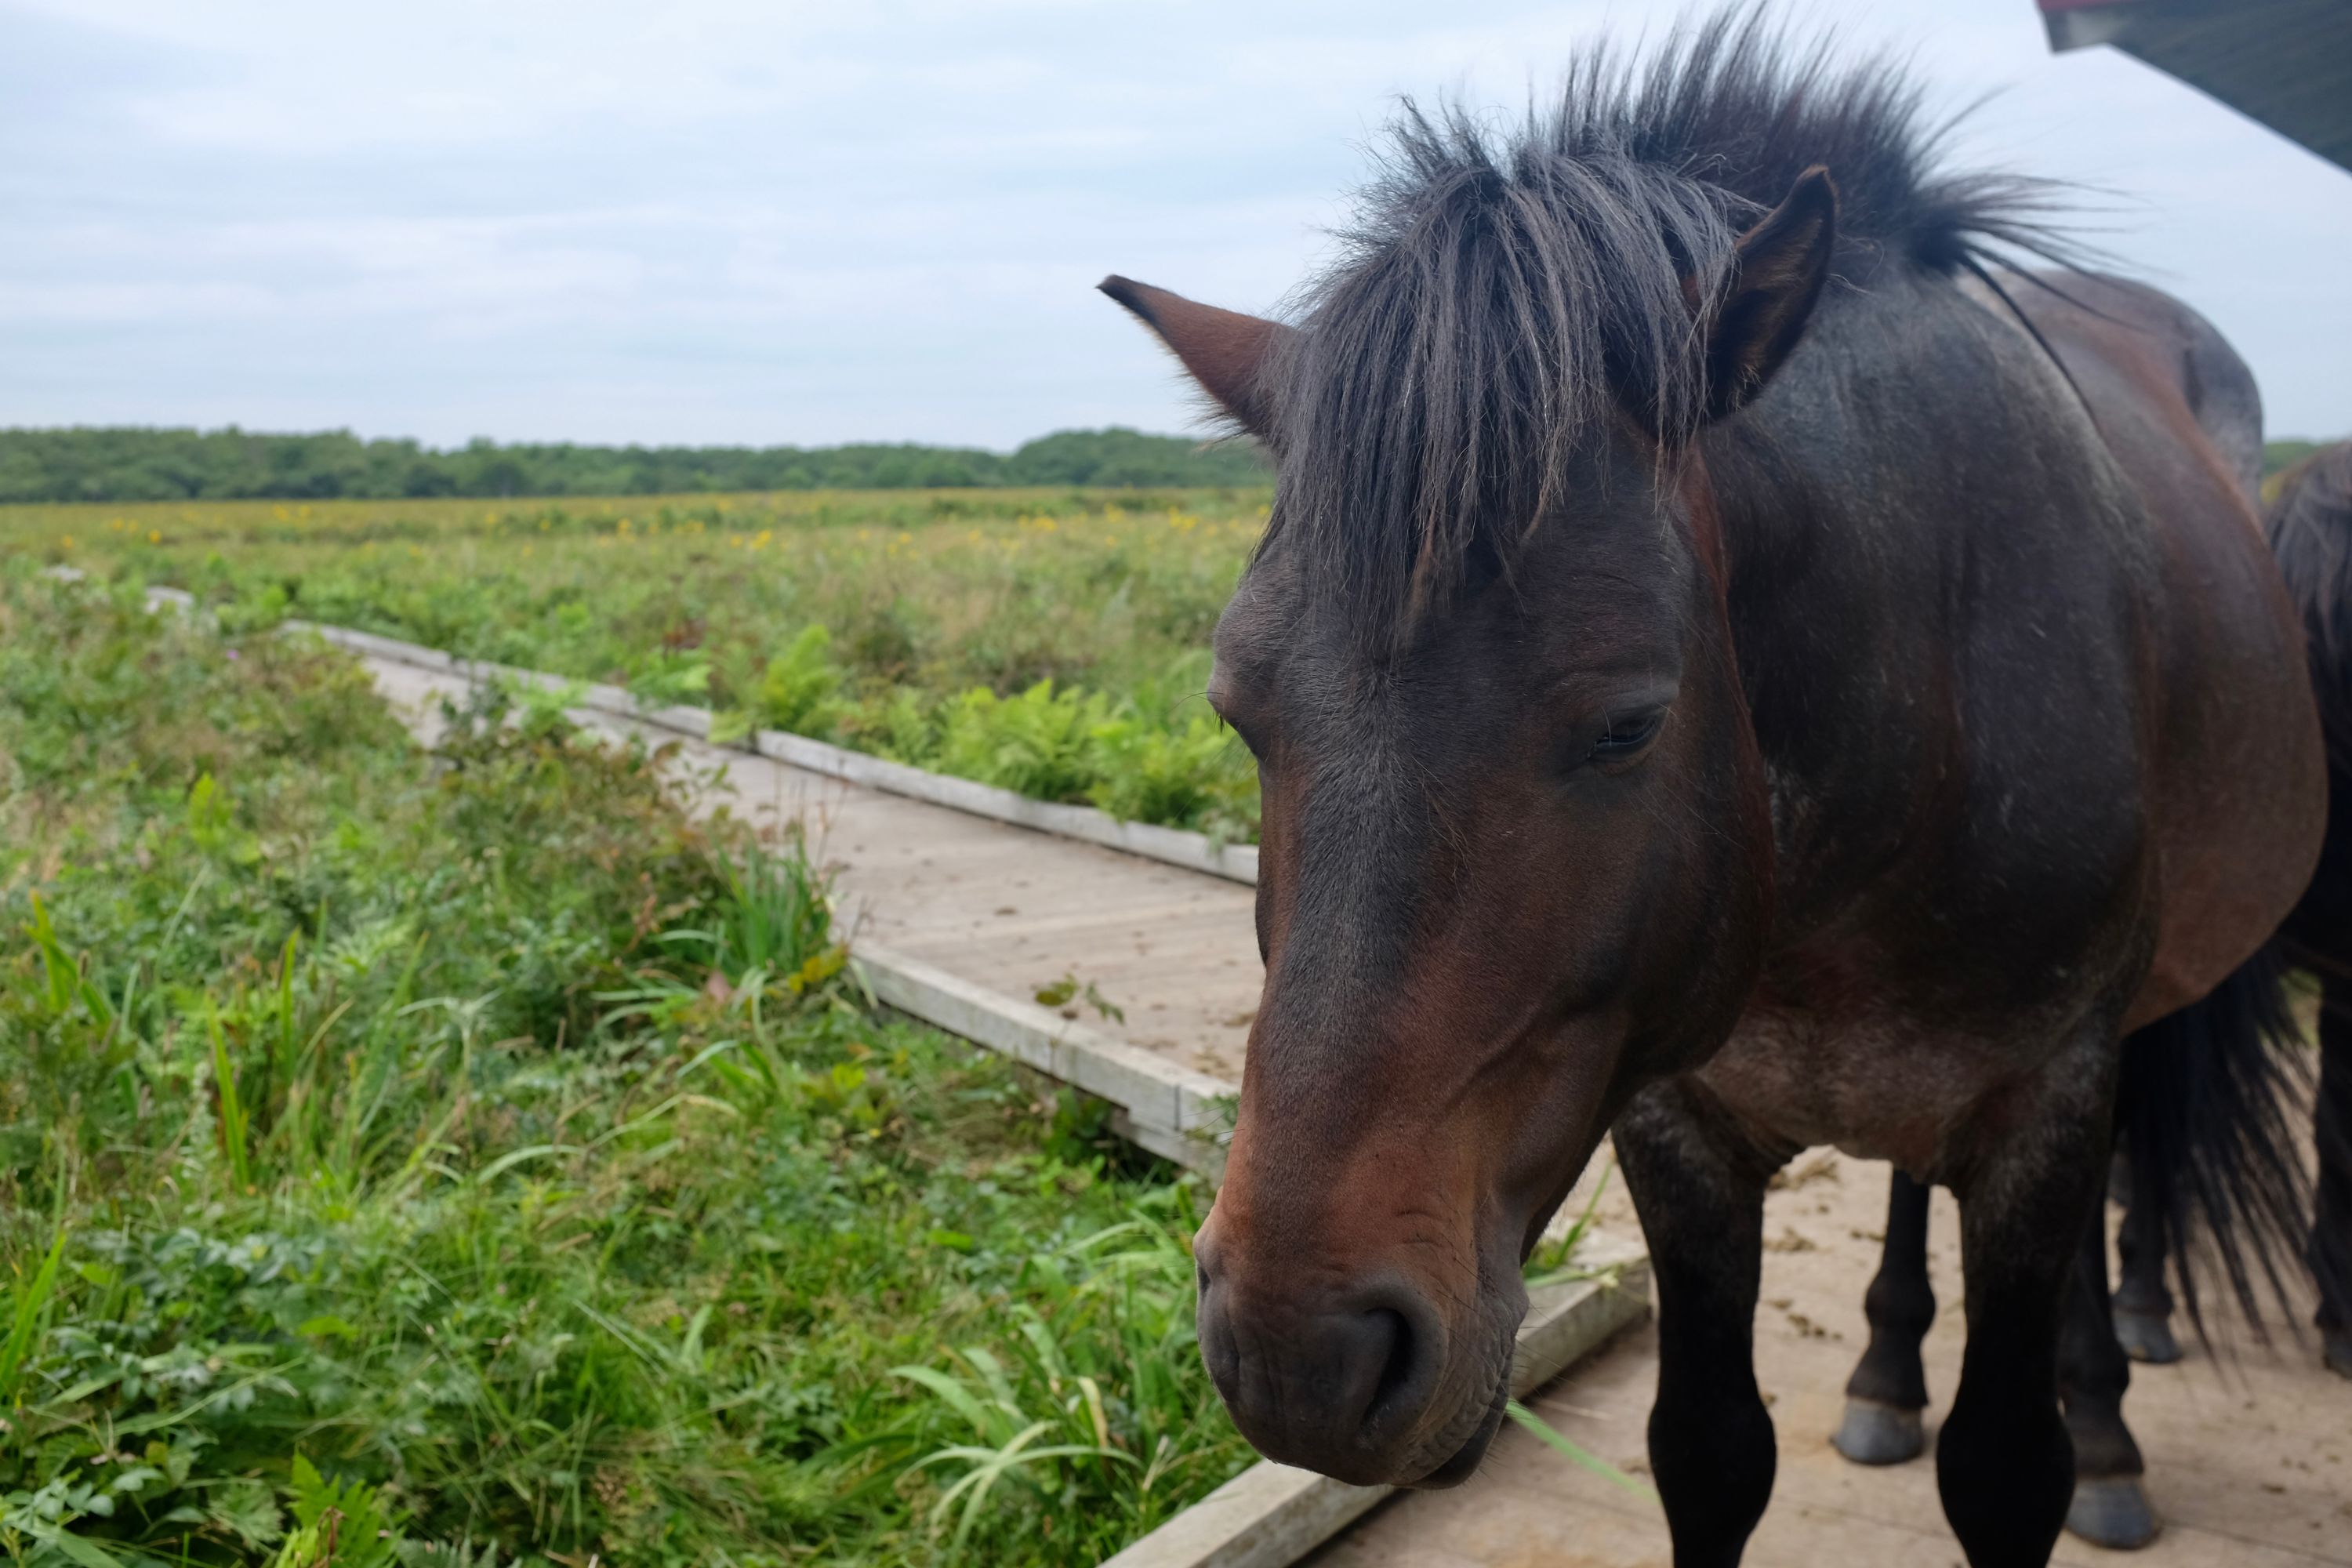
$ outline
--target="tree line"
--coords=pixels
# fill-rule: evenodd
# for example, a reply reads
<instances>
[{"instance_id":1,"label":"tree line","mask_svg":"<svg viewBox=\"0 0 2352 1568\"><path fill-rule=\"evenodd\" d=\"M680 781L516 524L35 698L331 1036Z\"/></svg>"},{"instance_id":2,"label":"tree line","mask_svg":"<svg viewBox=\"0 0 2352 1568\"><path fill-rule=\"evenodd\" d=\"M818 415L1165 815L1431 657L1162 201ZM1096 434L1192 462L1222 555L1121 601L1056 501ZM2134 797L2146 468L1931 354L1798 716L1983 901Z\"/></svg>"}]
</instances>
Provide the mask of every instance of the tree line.
<instances>
[{"instance_id":1,"label":"tree line","mask_svg":"<svg viewBox=\"0 0 2352 1568\"><path fill-rule=\"evenodd\" d=\"M362 439L348 432L257 434L232 426L219 430L139 427L0 428L0 502L138 502L202 500L627 495L800 489L1035 486L1218 487L1265 484L1272 478L1262 449L1245 439L1209 443L1120 428L1062 431L1028 442L1009 455L974 448L905 444L862 444L824 447L501 444L481 437L457 448L436 449L409 439ZM2317 447L2310 441L2282 440L2266 447L2265 473L2273 475Z\"/></svg>"},{"instance_id":2,"label":"tree line","mask_svg":"<svg viewBox=\"0 0 2352 1568\"><path fill-rule=\"evenodd\" d=\"M573 444L501 444L483 437L447 450L404 439L362 439L349 431L268 435L230 428L90 427L0 430L0 502L152 501L199 500L625 495L794 489L1088 485L1138 487L1255 485L1271 479L1261 449L1245 441L1204 443L1120 428L1062 431L1028 442L1009 455L982 449L907 444L866 444L832 447L615 447Z\"/></svg>"}]
</instances>

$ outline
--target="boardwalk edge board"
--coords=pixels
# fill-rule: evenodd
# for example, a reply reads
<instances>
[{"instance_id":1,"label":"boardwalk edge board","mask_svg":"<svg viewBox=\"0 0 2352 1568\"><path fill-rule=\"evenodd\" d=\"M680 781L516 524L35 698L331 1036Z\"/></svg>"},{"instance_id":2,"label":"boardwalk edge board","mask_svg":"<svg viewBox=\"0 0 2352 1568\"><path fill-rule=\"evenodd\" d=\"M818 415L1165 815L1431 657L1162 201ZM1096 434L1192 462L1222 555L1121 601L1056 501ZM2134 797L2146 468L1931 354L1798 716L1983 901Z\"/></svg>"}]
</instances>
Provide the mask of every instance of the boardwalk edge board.
<instances>
[{"instance_id":1,"label":"boardwalk edge board","mask_svg":"<svg viewBox=\"0 0 2352 1568\"><path fill-rule=\"evenodd\" d=\"M758 729L736 745L811 773L974 815L1103 847L1246 884L1255 883L1258 854L1255 846L1223 844L1199 833L1123 820L1092 807L1037 801L1011 791L889 761L793 733ZM572 692L578 706L665 728L709 742L711 712L683 705L654 706L641 702L622 689L607 684L572 681L552 674L467 658L380 635L310 622L288 620L286 629L307 631L357 652L472 679L502 679L550 692Z\"/></svg>"},{"instance_id":2,"label":"boardwalk edge board","mask_svg":"<svg viewBox=\"0 0 2352 1568\"><path fill-rule=\"evenodd\" d=\"M1352 1486L1307 1471L1264 1460L1100 1564L1098 1568L1287 1568L1378 1505L1396 1489ZM1512 1389L1519 1397L1546 1384L1649 1312L1649 1264L1641 1250L1596 1235L1579 1250L1578 1258L1602 1271L1599 1277L1534 1288L1514 1354Z\"/></svg>"},{"instance_id":3,"label":"boardwalk edge board","mask_svg":"<svg viewBox=\"0 0 2352 1568\"><path fill-rule=\"evenodd\" d=\"M1118 1131L1144 1149L1214 1178L1221 1172L1234 1090L1230 1084L1161 1058L1034 1005L992 991L929 963L872 942L854 942L851 962L876 1000L1017 1061L1118 1107Z\"/></svg>"}]
</instances>

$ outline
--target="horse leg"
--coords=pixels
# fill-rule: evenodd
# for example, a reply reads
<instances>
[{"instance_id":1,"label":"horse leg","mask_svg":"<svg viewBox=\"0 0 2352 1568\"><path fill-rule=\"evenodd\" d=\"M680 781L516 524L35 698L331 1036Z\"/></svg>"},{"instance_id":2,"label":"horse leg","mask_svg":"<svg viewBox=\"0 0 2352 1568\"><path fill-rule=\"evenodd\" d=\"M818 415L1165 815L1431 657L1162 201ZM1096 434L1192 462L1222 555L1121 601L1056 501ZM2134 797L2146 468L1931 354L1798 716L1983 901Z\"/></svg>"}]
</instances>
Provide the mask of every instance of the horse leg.
<instances>
[{"instance_id":1,"label":"horse leg","mask_svg":"<svg viewBox=\"0 0 2352 1568\"><path fill-rule=\"evenodd\" d=\"M1927 1273L1927 1247L1930 1189L1896 1169L1892 1172L1881 1266L1865 1293L1865 1310L1871 1331L1869 1343L1846 1386L1847 1405L1832 1445L1848 1459L1864 1465L1894 1465L1917 1457L1926 1447L1921 1413L1928 1402L1919 1347L1935 1317L1935 1300Z\"/></svg>"},{"instance_id":2,"label":"horse leg","mask_svg":"<svg viewBox=\"0 0 2352 1568\"><path fill-rule=\"evenodd\" d=\"M2074 1492L2066 1521L2067 1529L2083 1539L2109 1549L2132 1550L2149 1543L2159 1527L2141 1489L2144 1460L2123 1418L2121 1405L2129 1383L2129 1361L2116 1331L2122 1310L2109 1311L2104 1215L2095 1205L2077 1249L2059 1342L2059 1381L2074 1460Z\"/></svg>"},{"instance_id":3,"label":"horse leg","mask_svg":"<svg viewBox=\"0 0 2352 1568\"><path fill-rule=\"evenodd\" d=\"M1678 1079L1644 1089L1619 1118L1612 1135L1651 1251L1658 1305L1658 1382L1647 1431L1651 1462L1673 1538L1674 1568L1733 1568L1770 1495L1776 1463L1774 1432L1754 1373L1752 1334L1760 1274L1763 1194L1772 1163L1730 1126L1705 1090Z\"/></svg>"},{"instance_id":4,"label":"horse leg","mask_svg":"<svg viewBox=\"0 0 2352 1568\"><path fill-rule=\"evenodd\" d=\"M2320 1163L2309 1259L2322 1296L2317 1317L2326 1364L2339 1373L2352 1378L2352 978L2329 975L2324 979L2320 1018L2321 1065L2315 1112L2315 1139Z\"/></svg>"},{"instance_id":5,"label":"horse leg","mask_svg":"<svg viewBox=\"0 0 2352 1568\"><path fill-rule=\"evenodd\" d=\"M2080 1038L2044 1068L2039 1087L2017 1086L2001 1102L1999 1127L1966 1163L1958 1184L1968 1341L1958 1389L1936 1447L1938 1480L1946 1513L1972 1568L2043 1568L2067 1518L2074 1481L2074 1453L2058 1402L2057 1350L2065 1292L2084 1233L2095 1218L2110 1135L2116 1044L2112 1033L2100 1039Z\"/></svg>"},{"instance_id":6,"label":"horse leg","mask_svg":"<svg viewBox=\"0 0 2352 1568\"><path fill-rule=\"evenodd\" d=\"M2113 1334L2129 1358L2155 1364L2169 1364L2181 1360L2181 1351L2168 1325L2173 1302L2165 1282L2165 1244L2163 1229L2154 1203L2143 1197L2150 1184L2136 1180L2130 1183L2124 1218L2119 1233L2119 1283L2113 1300Z\"/></svg>"}]
</instances>

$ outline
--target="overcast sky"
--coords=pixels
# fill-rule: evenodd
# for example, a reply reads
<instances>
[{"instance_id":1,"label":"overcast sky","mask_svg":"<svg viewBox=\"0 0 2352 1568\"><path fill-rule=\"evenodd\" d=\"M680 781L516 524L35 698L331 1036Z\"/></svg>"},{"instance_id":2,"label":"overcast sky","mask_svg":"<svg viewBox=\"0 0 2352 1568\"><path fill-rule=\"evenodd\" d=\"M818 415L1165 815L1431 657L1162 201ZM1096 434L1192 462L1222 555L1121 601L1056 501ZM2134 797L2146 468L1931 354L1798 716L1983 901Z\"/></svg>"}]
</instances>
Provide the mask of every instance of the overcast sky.
<instances>
[{"instance_id":1,"label":"overcast sky","mask_svg":"<svg viewBox=\"0 0 2352 1568\"><path fill-rule=\"evenodd\" d=\"M1192 408L1165 360L1091 284L1114 270L1240 309L1276 306L1321 252L1395 94L1461 90L1476 101L1523 105L1595 33L1662 28L1676 5L1358 0L1171 5L1135 0L0 0L0 424L157 423L468 438L796 443L908 438L1003 447L1066 426L1191 429ZM1907 47L1946 105L2001 89L1974 122L1971 154L2107 189L2105 244L2218 321L2261 376L2273 435L2352 431L2352 176L2111 50L2050 57L2031 0L1818 0L1799 14L1839 20L1855 42Z\"/></svg>"}]
</instances>

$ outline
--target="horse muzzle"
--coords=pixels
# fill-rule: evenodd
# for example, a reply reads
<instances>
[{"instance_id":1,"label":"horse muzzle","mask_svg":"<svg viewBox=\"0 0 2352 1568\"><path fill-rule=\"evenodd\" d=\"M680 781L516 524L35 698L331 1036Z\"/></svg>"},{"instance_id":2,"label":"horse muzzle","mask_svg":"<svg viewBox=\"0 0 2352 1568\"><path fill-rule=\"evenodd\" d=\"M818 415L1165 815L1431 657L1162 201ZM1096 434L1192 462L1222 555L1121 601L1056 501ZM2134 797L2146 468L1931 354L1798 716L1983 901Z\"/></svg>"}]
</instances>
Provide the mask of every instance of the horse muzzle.
<instances>
[{"instance_id":1,"label":"horse muzzle","mask_svg":"<svg viewBox=\"0 0 2352 1568\"><path fill-rule=\"evenodd\" d=\"M1239 1430L1264 1457L1359 1485L1448 1486L1468 1479L1500 1426L1507 1399L1512 1324L1496 1334L1486 1310L1469 1324L1448 1325L1429 1292L1398 1269L1377 1269L1359 1275L1318 1268L1278 1280L1225 1253L1213 1218L1195 1243L1200 1285L1198 1328L1202 1358Z\"/></svg>"}]
</instances>

